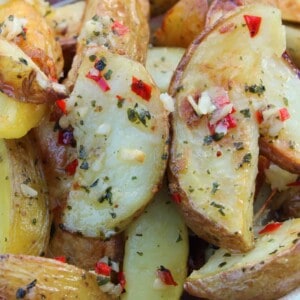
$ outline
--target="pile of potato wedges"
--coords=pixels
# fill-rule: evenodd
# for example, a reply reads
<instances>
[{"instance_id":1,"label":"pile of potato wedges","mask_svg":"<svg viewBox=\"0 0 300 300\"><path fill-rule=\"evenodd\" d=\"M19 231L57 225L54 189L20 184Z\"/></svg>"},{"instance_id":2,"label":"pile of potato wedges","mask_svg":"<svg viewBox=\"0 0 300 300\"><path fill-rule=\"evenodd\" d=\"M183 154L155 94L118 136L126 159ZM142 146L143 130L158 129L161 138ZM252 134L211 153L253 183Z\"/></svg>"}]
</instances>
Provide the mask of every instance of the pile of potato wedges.
<instances>
[{"instance_id":1,"label":"pile of potato wedges","mask_svg":"<svg viewBox=\"0 0 300 300\"><path fill-rule=\"evenodd\" d=\"M81 1L5 0L0 5L0 178L0 299L182 299L238 300L242 299L285 300L300 298L300 103L300 1L257 0L89 0Z\"/></svg>"}]
</instances>

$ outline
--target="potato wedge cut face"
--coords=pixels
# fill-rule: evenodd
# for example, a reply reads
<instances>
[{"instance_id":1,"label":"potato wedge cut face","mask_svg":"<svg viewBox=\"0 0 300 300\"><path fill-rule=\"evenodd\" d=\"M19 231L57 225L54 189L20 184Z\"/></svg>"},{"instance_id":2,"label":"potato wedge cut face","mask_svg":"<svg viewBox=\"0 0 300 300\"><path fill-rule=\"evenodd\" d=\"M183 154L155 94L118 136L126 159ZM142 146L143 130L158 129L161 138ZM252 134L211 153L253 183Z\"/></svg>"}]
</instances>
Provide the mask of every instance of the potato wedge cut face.
<instances>
[{"instance_id":1,"label":"potato wedge cut face","mask_svg":"<svg viewBox=\"0 0 300 300\"><path fill-rule=\"evenodd\" d=\"M74 128L74 135L77 142L78 164L64 214L63 223L67 230L80 232L84 235L92 237L107 237L124 228L131 220L149 201L156 191L164 172L167 155L168 126L167 115L159 98L159 91L142 65L124 57L109 53L106 49L100 49L87 56L81 65L77 81L72 94L67 103L67 120ZM93 65L102 65L101 75L98 79L92 78L91 74L97 74ZM91 61L91 55L95 60Z\"/></svg>"},{"instance_id":2,"label":"potato wedge cut face","mask_svg":"<svg viewBox=\"0 0 300 300\"><path fill-rule=\"evenodd\" d=\"M227 251L223 249L217 250L200 270L195 271L189 276L185 285L185 289L190 293L201 298L218 299L277 299L300 286L300 238L300 218L285 221L276 231L260 234L255 243L255 248L246 254L231 254Z\"/></svg>"},{"instance_id":3,"label":"potato wedge cut face","mask_svg":"<svg viewBox=\"0 0 300 300\"><path fill-rule=\"evenodd\" d=\"M252 202L255 178L257 173L258 144L259 128L255 118L255 110L252 105L253 100L260 101L258 95L249 93L247 85L261 84L259 79L261 72L262 57L281 56L285 48L284 36L279 11L274 8L261 5L238 8L232 16L222 21L212 29L197 39L182 60L174 76L170 91L176 98L176 110L173 116L173 139L171 151L170 177L172 182L171 187L174 193L179 192L182 197L181 207L186 218L187 224L199 235L218 245L233 251L246 251L252 247ZM201 93L208 94L214 105L217 98L213 95L212 90L218 90L226 96L233 106L235 111L232 115L236 122L236 126L228 130L227 134L220 140L214 138L208 126L215 119L214 114L197 114L190 102L201 101ZM260 16L262 21L258 34L252 38L245 22L244 15Z\"/></svg>"},{"instance_id":4,"label":"potato wedge cut face","mask_svg":"<svg viewBox=\"0 0 300 300\"><path fill-rule=\"evenodd\" d=\"M182 293L182 288L186 277L188 254L188 235L187 228L182 217L180 216L165 187L155 197L153 201L139 218L130 224L128 228L125 232L126 242L123 269L126 280L125 292L122 296L122 300L131 299L179 299ZM157 273L158 269L161 265L168 269L177 285L168 285L161 282Z\"/></svg>"}]
</instances>

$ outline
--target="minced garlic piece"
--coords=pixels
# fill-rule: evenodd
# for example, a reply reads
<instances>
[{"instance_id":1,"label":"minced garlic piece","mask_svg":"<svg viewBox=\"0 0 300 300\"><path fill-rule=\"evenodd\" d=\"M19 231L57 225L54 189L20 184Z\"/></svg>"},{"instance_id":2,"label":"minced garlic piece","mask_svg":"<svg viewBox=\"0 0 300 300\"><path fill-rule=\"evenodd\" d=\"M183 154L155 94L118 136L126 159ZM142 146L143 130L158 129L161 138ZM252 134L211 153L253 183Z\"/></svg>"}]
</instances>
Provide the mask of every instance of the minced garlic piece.
<instances>
[{"instance_id":1,"label":"minced garlic piece","mask_svg":"<svg viewBox=\"0 0 300 300\"><path fill-rule=\"evenodd\" d=\"M203 91L199 100L197 104L192 96L188 96L188 100L189 102L192 106L194 110L199 116L204 115L211 113L216 110L216 107L212 102L211 98L206 90L204 93Z\"/></svg>"},{"instance_id":2,"label":"minced garlic piece","mask_svg":"<svg viewBox=\"0 0 300 300\"><path fill-rule=\"evenodd\" d=\"M22 194L26 197L36 197L38 194L38 192L34 189L26 184L23 184L23 182L20 186Z\"/></svg>"},{"instance_id":3,"label":"minced garlic piece","mask_svg":"<svg viewBox=\"0 0 300 300\"><path fill-rule=\"evenodd\" d=\"M137 161L135 162L143 163L145 159L145 154L143 151L136 149L121 149L120 154L121 159L128 161Z\"/></svg>"},{"instance_id":4,"label":"minced garlic piece","mask_svg":"<svg viewBox=\"0 0 300 300\"><path fill-rule=\"evenodd\" d=\"M165 109L169 112L173 112L175 110L174 103L174 99L167 93L163 93L161 94L160 95L160 99L163 104Z\"/></svg>"},{"instance_id":5,"label":"minced garlic piece","mask_svg":"<svg viewBox=\"0 0 300 300\"><path fill-rule=\"evenodd\" d=\"M24 28L27 22L28 21L24 18L17 18L16 16L12 15L11 15L1 24L0 31L0 35L10 41L14 39L16 37L21 34L25 34Z\"/></svg>"}]
</instances>

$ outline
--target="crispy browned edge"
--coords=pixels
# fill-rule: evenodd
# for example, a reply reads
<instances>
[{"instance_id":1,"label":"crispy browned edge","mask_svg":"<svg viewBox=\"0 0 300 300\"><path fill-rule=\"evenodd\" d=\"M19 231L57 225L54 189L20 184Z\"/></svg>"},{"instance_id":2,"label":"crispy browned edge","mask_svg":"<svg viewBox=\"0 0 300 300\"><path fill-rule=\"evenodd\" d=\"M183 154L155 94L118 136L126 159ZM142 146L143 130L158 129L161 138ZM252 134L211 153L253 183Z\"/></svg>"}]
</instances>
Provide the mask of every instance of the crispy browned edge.
<instances>
[{"instance_id":1,"label":"crispy browned edge","mask_svg":"<svg viewBox=\"0 0 300 300\"><path fill-rule=\"evenodd\" d=\"M292 248L286 250L278 255L263 262L258 262L256 265L242 266L238 269L221 272L199 280L188 279L184 286L185 290L192 295L205 298L218 300L231 299L241 299L245 300L250 299L260 300L277 299L285 295L296 288L300 286L300 240L298 240Z\"/></svg>"}]
</instances>

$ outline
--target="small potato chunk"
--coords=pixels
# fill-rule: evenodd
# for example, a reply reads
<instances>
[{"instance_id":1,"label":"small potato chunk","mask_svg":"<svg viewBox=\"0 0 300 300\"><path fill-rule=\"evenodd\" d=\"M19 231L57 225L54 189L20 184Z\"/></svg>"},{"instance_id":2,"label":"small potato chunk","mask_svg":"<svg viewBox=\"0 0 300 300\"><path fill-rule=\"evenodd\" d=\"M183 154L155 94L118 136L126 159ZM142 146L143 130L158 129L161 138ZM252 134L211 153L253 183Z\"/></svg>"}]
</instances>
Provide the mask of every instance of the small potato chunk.
<instances>
[{"instance_id":1,"label":"small potato chunk","mask_svg":"<svg viewBox=\"0 0 300 300\"><path fill-rule=\"evenodd\" d=\"M48 209L48 199L46 183L43 176L39 159L32 144L27 136L19 140L0 140L0 188L1 192L0 213L0 253L26 254L33 255L41 255L45 250L48 243L50 228L50 219Z\"/></svg>"},{"instance_id":2,"label":"small potato chunk","mask_svg":"<svg viewBox=\"0 0 300 300\"><path fill-rule=\"evenodd\" d=\"M182 293L183 285L186 278L188 251L188 235L186 226L165 188L156 195L153 202L149 205L141 216L131 224L125 232L126 237L125 252L123 268L126 280L125 293L121 295L123 300L140 299L150 300L155 299L179 299ZM171 273L176 285L164 283L160 278L158 274L158 270L160 266L167 268Z\"/></svg>"}]
</instances>

